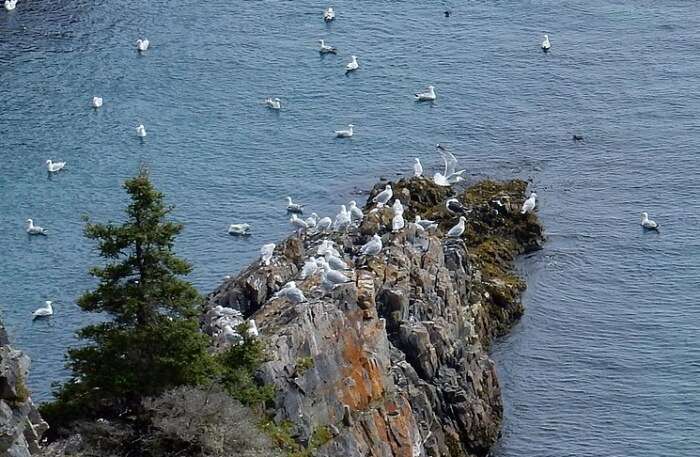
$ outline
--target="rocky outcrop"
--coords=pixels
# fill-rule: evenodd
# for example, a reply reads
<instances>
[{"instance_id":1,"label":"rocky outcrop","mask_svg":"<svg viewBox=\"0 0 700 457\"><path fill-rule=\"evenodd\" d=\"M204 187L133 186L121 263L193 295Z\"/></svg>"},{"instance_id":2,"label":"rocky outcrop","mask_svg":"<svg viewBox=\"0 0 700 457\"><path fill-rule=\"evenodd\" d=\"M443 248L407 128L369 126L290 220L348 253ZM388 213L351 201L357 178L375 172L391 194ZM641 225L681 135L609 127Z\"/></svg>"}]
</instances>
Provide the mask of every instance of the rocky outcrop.
<instances>
[{"instance_id":1,"label":"rocky outcrop","mask_svg":"<svg viewBox=\"0 0 700 457\"><path fill-rule=\"evenodd\" d=\"M27 457L39 450L39 442L48 425L41 418L31 399L26 383L30 362L29 357L20 351L16 350L9 346L9 340L4 328L0 322L0 456L13 457Z\"/></svg>"},{"instance_id":2,"label":"rocky outcrop","mask_svg":"<svg viewBox=\"0 0 700 457\"><path fill-rule=\"evenodd\" d=\"M366 205L363 223L345 233L317 234L288 238L277 247L269 266L256 262L208 296L208 307L231 307L256 320L260 334L268 343L270 359L261 368L260 379L279 389L273 414L276 421L292 421L298 441L307 442L322 429L330 439L314 449L319 456L485 456L498 437L503 411L496 371L486 351L493 338L506 332L524 311L519 299L525 284L511 272L513 259L521 253L538 248L544 237L534 214L519 214L527 185L523 180L500 183L487 181L465 189L456 196L466 207L466 232L460 239L446 239L443 234L458 221L458 216L447 212L444 202L455 190L436 186L427 179L415 178L392 183L394 194L404 204L406 221L413 221L416 214L438 222L439 227L431 232L421 231L412 223L398 233L391 233L392 210L389 206L373 211ZM329 289L316 274L302 280L298 275L305 259L315 254L322 239L332 239L351 270L344 272L351 281ZM293 279L308 300L296 304L273 294ZM376 233L382 237L384 249L375 257L361 256L358 248ZM208 312L204 326L214 333L216 326ZM387 183L379 183L371 193L369 201Z\"/></svg>"}]
</instances>

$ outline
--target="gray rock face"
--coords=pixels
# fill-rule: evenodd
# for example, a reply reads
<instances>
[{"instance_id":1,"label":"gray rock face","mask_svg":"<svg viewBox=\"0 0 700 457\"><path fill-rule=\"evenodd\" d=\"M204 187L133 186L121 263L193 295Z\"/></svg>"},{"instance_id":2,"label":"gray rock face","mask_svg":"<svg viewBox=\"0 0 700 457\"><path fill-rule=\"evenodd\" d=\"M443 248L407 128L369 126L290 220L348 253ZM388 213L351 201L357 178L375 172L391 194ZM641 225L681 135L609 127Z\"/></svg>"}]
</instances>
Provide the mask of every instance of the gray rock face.
<instances>
[{"instance_id":1,"label":"gray rock face","mask_svg":"<svg viewBox=\"0 0 700 457\"><path fill-rule=\"evenodd\" d=\"M48 425L41 418L30 397L26 384L30 363L29 357L8 345L9 340L5 331L0 322L0 456L15 457L27 457L39 451L39 442L44 432L48 429Z\"/></svg>"},{"instance_id":2,"label":"gray rock face","mask_svg":"<svg viewBox=\"0 0 700 457\"><path fill-rule=\"evenodd\" d=\"M315 451L319 456L485 456L498 437L503 413L500 390L493 363L485 350L493 337L504 332L523 312L519 299L523 286L509 271L511 261L519 253L536 248L542 240L542 231L534 215L520 216L517 210L524 199L525 183L512 182L502 187L488 188L488 198L478 199L465 192L464 201L473 207L464 238L445 240L443 228L455 224L452 216L440 213L445 191L422 178L396 183L409 222L417 212L441 223L436 233L420 232L410 228L391 234L391 208L370 213L359 228L330 236L313 235L289 239L279 246L269 267L254 263L240 275L226 282L208 298L208 307L233 307L256 320L260 334L269 344L271 359L262 366L260 378L278 388L274 419L294 422L299 441L306 442L321 426L332 431L330 440ZM353 280L328 290L317 275L301 280L298 274L304 259L315 254L321 239L332 239L353 270L343 273ZM295 281L309 301L297 304L271 296L290 279ZM377 257L358 257L359 247L375 233L381 234L384 248ZM513 204L494 208L490 192L503 192Z\"/></svg>"}]
</instances>

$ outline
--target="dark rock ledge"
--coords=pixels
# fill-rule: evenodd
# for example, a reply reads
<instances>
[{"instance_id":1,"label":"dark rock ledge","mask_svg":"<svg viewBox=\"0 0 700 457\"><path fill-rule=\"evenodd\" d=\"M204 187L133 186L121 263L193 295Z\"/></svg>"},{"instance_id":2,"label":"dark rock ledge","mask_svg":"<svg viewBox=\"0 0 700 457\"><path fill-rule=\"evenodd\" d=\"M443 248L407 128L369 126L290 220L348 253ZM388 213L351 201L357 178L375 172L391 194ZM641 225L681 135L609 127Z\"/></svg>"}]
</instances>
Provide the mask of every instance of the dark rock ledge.
<instances>
[{"instance_id":1,"label":"dark rock ledge","mask_svg":"<svg viewBox=\"0 0 700 457\"><path fill-rule=\"evenodd\" d=\"M316 452L322 456L485 456L498 438L503 412L499 383L487 350L493 338L505 333L524 312L520 299L525 283L512 272L515 256L538 248L545 237L535 214L519 214L527 186L526 181L480 182L455 195L468 208L466 232L461 239L447 239L442 235L459 220L445 209L444 203L455 190L437 186L422 177L392 183L394 194L404 204L407 228L398 233L391 233L391 207L368 215L371 206L364 207L366 217L361 226L344 234L293 236L278 245L269 267L257 262L227 281L208 297L207 307L232 307L255 320L261 336L269 343L270 360L262 366L259 378L278 387L274 419L294 422L298 439L306 442L320 427L329 430L332 438ZM353 270L347 273L353 281L324 294L318 275L302 280L298 277L305 258L315 254L318 245L323 238L332 239ZM309 301L297 305L272 295L290 280L295 280ZM379 257L358 257L359 247L375 233L381 234L384 248ZM419 233L409 223L417 215L440 222L436 233ZM212 312L205 315L205 328L213 331ZM368 201L385 187L383 182L374 187Z\"/></svg>"}]
</instances>

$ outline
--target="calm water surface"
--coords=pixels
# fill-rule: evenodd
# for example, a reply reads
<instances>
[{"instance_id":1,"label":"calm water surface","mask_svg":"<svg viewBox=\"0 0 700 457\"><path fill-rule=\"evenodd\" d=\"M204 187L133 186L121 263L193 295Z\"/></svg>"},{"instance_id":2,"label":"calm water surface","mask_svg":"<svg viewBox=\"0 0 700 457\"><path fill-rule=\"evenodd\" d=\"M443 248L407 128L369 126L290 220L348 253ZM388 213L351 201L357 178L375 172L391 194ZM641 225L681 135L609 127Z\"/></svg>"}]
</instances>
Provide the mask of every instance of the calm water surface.
<instances>
[{"instance_id":1,"label":"calm water surface","mask_svg":"<svg viewBox=\"0 0 700 457\"><path fill-rule=\"evenodd\" d=\"M512 334L494 347L506 401L506 421L497 456L696 456L700 447L700 187L698 183L700 136L700 3L689 1L455 1L450 19L441 16L446 3L410 1L335 1L339 20L327 27L320 18L325 2L215 0L195 4L155 0L130 6L113 0L20 0L16 12L0 12L0 313L17 346L27 350L33 359L31 386L39 401L50 397L50 383L64 378L63 353L74 341L74 331L94 319L77 308L75 298L94 284L85 271L98 260L93 246L82 237L82 214L99 221L119 220L126 200L120 184L145 162L186 228L176 248L195 265L192 279L204 294L256 257L260 245L280 239L290 231L283 209L286 194L327 215L379 177L410 172L413 157L421 157L428 170L440 164L431 147L438 141L449 143L474 180L485 176L530 178L540 197L540 213L550 236L545 249L521 262L530 286L525 298L528 313ZM252 220L256 234L246 241L225 234L228 223ZM31 323L30 313L48 298L57 304L53 320ZM411 93L433 83L440 97L435 105L413 103ZM642 233L636 221L644 209L663 226L661 234ZM28 216L52 232L47 239L28 239L23 227ZM49 158L68 161L68 171L48 179L43 163ZM354 122L357 136L349 141L334 140L332 130ZM260 102L269 95L282 97L284 109L279 115L265 110ZM340 55L321 58L315 50L320 37L339 48ZM139 36L148 36L153 47L144 57L136 54L133 43ZM362 69L346 78L341 69L354 53ZM547 56L537 49L543 32L548 32L554 49ZM105 106L96 112L88 107L92 95L104 96ZM149 137L141 144L133 129L145 123ZM570 142L574 131L586 135L583 145Z\"/></svg>"}]
</instances>

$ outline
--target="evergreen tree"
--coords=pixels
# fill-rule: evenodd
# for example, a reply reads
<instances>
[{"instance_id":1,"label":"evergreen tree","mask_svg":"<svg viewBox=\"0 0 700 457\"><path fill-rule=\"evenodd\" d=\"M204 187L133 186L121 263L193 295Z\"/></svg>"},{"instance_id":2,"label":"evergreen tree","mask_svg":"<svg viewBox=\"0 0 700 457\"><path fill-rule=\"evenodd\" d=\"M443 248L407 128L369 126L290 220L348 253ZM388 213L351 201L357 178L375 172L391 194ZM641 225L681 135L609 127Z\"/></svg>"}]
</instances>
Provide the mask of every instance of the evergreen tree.
<instances>
[{"instance_id":1,"label":"evergreen tree","mask_svg":"<svg viewBox=\"0 0 700 457\"><path fill-rule=\"evenodd\" d=\"M85 311L107 313L111 318L105 322L83 328L78 335L86 344L68 351L68 366L73 370L73 378L56 392L57 401L42 408L52 423L65 423L74 418L94 414L106 415L138 410L143 397L153 396L179 385L194 385L204 382L212 376L215 364L208 352L208 338L199 331L196 317L201 298L193 286L181 278L190 272L191 266L173 253L175 238L182 230L182 225L168 220L172 208L164 204L163 195L154 188L146 171L142 169L137 176L125 182L124 188L132 200L126 211L126 221L121 224L98 224L87 222L85 233L88 238L96 241L101 256L106 259L106 265L92 268L89 273L100 281L97 288L84 294L77 303Z\"/></svg>"}]
</instances>

